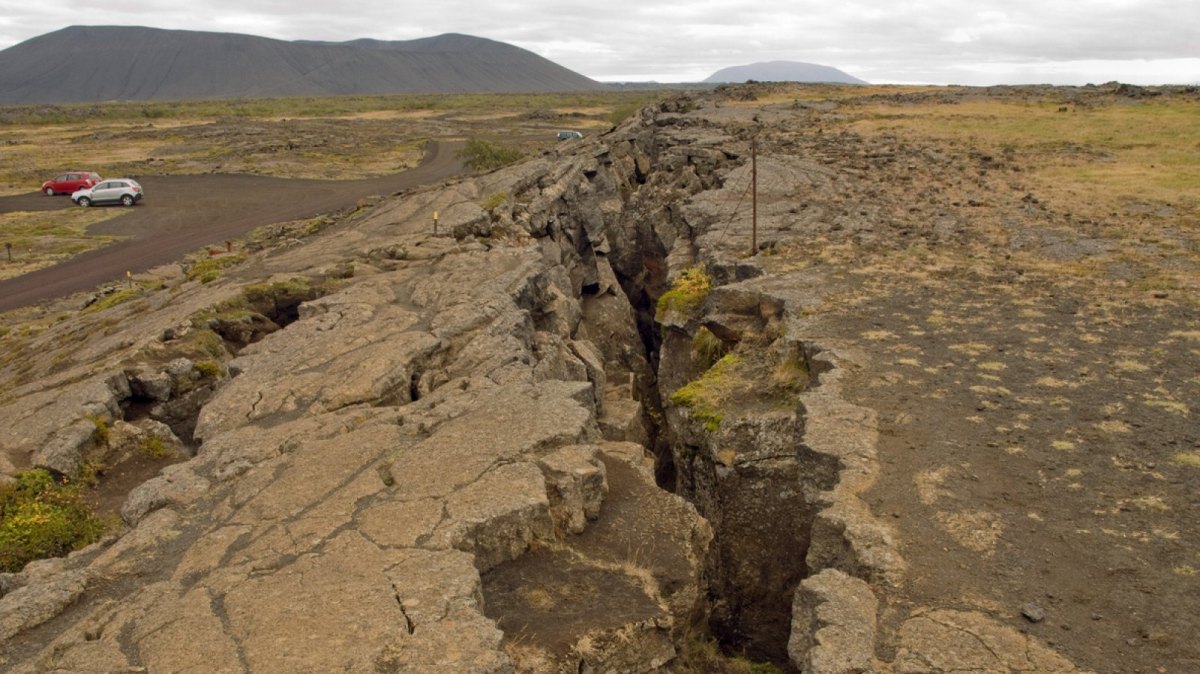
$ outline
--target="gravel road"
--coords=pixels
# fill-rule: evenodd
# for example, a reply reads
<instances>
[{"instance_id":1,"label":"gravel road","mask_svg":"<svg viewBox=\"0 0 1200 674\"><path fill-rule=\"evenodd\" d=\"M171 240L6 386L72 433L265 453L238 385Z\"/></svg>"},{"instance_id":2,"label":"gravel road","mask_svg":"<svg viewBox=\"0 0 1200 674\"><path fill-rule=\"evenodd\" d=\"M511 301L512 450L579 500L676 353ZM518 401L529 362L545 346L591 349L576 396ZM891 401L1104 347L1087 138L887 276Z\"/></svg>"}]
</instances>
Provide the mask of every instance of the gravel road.
<instances>
[{"instance_id":1,"label":"gravel road","mask_svg":"<svg viewBox=\"0 0 1200 674\"><path fill-rule=\"evenodd\" d=\"M186 254L207 245L218 245L262 225L303 219L353 206L361 197L391 193L443 180L464 170L455 155L458 143L431 141L421 164L414 169L385 177L352 181L330 181L287 179L248 175L205 175L145 176L138 179L146 189L146 200L125 214L94 226L92 233L111 234L130 238L50 267L0 282L0 312L94 288L101 283L124 277L126 270L136 273L180 259ZM67 197L48 197L37 192L0 198L0 212L35 211L76 208Z\"/></svg>"}]
</instances>

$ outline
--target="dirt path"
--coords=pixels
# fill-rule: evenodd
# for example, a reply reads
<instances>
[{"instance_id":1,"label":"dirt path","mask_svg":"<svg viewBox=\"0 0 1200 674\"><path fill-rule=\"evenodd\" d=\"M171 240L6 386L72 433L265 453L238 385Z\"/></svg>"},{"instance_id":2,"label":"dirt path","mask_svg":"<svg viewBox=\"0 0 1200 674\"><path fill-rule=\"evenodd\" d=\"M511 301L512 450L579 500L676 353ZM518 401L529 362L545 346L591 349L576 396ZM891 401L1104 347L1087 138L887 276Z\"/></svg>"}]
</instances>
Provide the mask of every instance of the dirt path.
<instances>
[{"instance_id":1,"label":"dirt path","mask_svg":"<svg viewBox=\"0 0 1200 674\"><path fill-rule=\"evenodd\" d=\"M462 171L462 166L455 156L456 143L432 141L420 166L406 172L379 178L351 181L298 180L246 175L221 175L149 176L139 179L146 189L147 199L124 215L94 226L92 233L130 237L119 243L75 257L65 262L12 279L0 281L0 312L82 291L123 276L127 270L135 273L176 260L196 249L238 237L259 226L307 218L353 206L362 196L388 194L445 179ZM39 193L0 198L0 212L48 210L76 207L67 198L50 198Z\"/></svg>"}]
</instances>

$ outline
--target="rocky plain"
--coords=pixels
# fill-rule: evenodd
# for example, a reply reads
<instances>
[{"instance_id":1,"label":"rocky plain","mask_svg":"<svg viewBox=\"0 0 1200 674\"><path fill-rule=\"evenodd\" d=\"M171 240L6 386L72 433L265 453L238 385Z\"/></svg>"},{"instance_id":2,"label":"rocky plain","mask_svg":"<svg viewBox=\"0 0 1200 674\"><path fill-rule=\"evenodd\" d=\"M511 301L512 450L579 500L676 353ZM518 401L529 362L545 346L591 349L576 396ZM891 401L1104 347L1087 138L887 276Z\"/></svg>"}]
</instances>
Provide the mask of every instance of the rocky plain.
<instances>
[{"instance_id":1,"label":"rocky plain","mask_svg":"<svg viewBox=\"0 0 1200 674\"><path fill-rule=\"evenodd\" d=\"M788 87L758 84L661 101L607 132L487 174L373 199L298 233L286 227L239 250L237 261L203 284L175 266L150 273L143 291L97 311L52 306L38 327L7 331L0 394L0 471L11 477L35 465L74 480L95 472L123 524L97 544L0 576L0 665L12 672L1102 672L1189 672L1197 669L1200 438L1192 415L1200 392L1199 229L1195 199L1076 197L1038 180L1031 161L1104 162L1083 144L991 149L884 126L861 110L1048 101L1062 118L1101 106L1141 104L1145 89L956 89L810 98ZM1196 91L1152 91L1195 116ZM137 451L150 437L168 449L152 461Z\"/></svg>"}]
</instances>

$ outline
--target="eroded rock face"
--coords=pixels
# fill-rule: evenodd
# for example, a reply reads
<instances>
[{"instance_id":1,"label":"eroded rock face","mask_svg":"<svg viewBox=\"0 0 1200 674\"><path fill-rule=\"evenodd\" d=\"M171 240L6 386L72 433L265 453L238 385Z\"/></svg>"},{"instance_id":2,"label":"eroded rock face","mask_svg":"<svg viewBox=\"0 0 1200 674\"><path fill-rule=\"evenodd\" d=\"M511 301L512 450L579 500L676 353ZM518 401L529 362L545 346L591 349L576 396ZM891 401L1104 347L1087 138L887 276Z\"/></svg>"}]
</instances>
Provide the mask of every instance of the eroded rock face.
<instances>
[{"instance_id":1,"label":"eroded rock face","mask_svg":"<svg viewBox=\"0 0 1200 674\"><path fill-rule=\"evenodd\" d=\"M591 187L584 160L526 165L499 179L542 193L538 206L503 215L510 222L539 222L542 247L526 234L508 245L487 247L419 232L428 216L400 210L273 261L281 268L356 259L390 239L404 248L340 289L298 307L299 319L279 330L258 332L225 367L235 375L216 388L194 422L199 454L132 491L121 513L133 528L116 543L95 546L66 560L55 575L23 578L5 598L6 664L31 672L69 664L73 672L142 667L166 671L201 665L211 671L514 671L501 632L485 612L480 574L582 535L603 520L612 460L620 462L621 504L638 493L648 511L668 518L654 530L681 532L679 539L650 541L666 555L642 575L621 573L641 596L639 607L613 624L579 625L577 655L598 669L657 669L675 657L675 641L702 606L703 561L711 535L693 508L656 488L639 445L599 450L605 403L629 409L634 389L608 387L607 373L647 380L649 372L631 308L607 261L606 217L618 217L616 192ZM133 397L163 406L194 367L136 368L124 395L101 381L82 391L78 408L121 419L123 401ZM606 551L596 542L586 572L615 573L628 549ZM494 184L431 192L425 206L456 214L441 202L461 200L464 192L491 193ZM487 236L492 221L463 212L458 235ZM82 621L53 620L73 600ZM582 301L585 291L596 310L589 320ZM49 622L39 637L25 631Z\"/></svg>"},{"instance_id":2,"label":"eroded rock face","mask_svg":"<svg viewBox=\"0 0 1200 674\"><path fill-rule=\"evenodd\" d=\"M570 156L539 158L501 172L387 201L305 244L254 260L265 278L355 265L360 272L326 295L300 304L281 330L236 330L237 356L222 364L222 378L194 387L195 365L133 368L133 375L83 380L60 396L30 396L7 404L0 413L30 423L1 437L10 472L42 446L42 462L67 473L94 441L94 416L120 420L132 397L160 408L186 403L177 418L200 444L196 455L131 492L121 512L131 528L122 536L2 579L0 664L16 672L207 671L504 672L667 672L683 640L703 638L711 615L727 640L779 665L815 671L949 671L959 663L989 667L962 635L984 635L1000 668L1060 662L965 613L917 612L895 633L883 633L875 621L876 594L902 582L904 566L883 526L858 497L875 476L873 415L840 399L841 348L805 342L797 316L819 299L797 277L771 278L723 243L721 205L736 200L729 178L745 170L743 130L753 113L674 102L652 111ZM714 428L668 396L709 369L691 351L701 325L728 346L761 340L761 359L748 363L751 382ZM701 313L663 328L652 323L653 304L672 273L696 264L710 266L719 292ZM824 183L829 172L804 160L781 156L759 168L769 189ZM217 283L189 301L214 305L237 290ZM497 191L513 196L490 214L475 205ZM672 474L680 496L659 489L654 475ZM887 643L897 655L891 663L877 660L873 643ZM447 215L437 236L427 230L433 210Z\"/></svg>"}]
</instances>

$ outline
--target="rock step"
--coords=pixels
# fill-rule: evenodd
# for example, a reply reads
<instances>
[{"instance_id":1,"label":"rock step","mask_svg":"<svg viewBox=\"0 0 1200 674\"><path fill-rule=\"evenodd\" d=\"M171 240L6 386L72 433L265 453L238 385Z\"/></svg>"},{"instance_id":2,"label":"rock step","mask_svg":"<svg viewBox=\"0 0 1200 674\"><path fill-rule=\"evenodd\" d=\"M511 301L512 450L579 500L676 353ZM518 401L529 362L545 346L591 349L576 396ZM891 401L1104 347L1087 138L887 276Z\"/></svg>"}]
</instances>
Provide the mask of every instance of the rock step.
<instances>
[{"instance_id":1,"label":"rock step","mask_svg":"<svg viewBox=\"0 0 1200 674\"><path fill-rule=\"evenodd\" d=\"M675 657L674 638L702 615L704 557L712 536L709 526L686 501L656 487L651 470L652 463L641 444L601 442L599 456L604 466L608 492L597 518L579 535L564 534L557 543L543 546L482 574L485 612L505 632L505 650L520 670L652 672Z\"/></svg>"}]
</instances>

